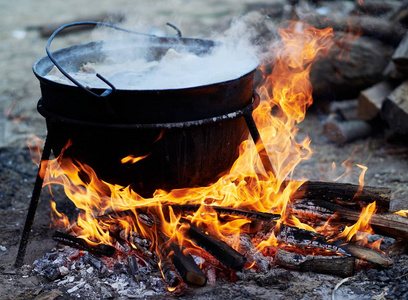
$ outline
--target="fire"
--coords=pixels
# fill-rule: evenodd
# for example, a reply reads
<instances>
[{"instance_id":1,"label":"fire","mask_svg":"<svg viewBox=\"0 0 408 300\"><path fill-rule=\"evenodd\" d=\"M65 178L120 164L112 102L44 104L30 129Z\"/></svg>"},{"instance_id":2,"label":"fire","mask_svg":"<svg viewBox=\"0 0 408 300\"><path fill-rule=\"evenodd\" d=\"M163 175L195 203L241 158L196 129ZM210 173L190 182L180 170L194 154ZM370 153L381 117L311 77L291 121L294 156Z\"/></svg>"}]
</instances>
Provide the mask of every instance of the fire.
<instances>
[{"instance_id":1,"label":"fire","mask_svg":"<svg viewBox=\"0 0 408 300\"><path fill-rule=\"evenodd\" d=\"M248 209L263 212L281 214L281 219L276 221L275 229L285 224L315 231L313 228L290 215L287 206L293 194L302 185L301 181L285 181L293 177L296 166L301 162L310 158L313 152L310 146L311 140L307 138L300 142L295 139L298 131L297 124L305 119L306 110L312 103L312 87L309 80L309 74L312 63L333 44L333 33L331 28L319 30L298 22L291 22L279 30L282 40L279 51L274 59L273 73L264 77L262 84L258 89L261 99L260 105L254 110L253 115L265 147L275 171L267 173L263 168L256 146L251 140L244 141L240 147L240 155L229 172L212 185L205 187L178 189L170 191L157 190L151 198L144 198L128 187L113 184L100 180L92 168L79 162L63 156L49 161L45 179L45 185L62 185L67 196L80 211L77 221L70 223L65 215L58 212L55 203L52 204L54 224L58 227L63 226L70 232L92 243L114 244L114 240L110 234L109 228L113 224L129 233L135 232L152 241L162 240L167 245L173 242L178 245L193 248L197 246L184 235L190 223L208 233L228 242L237 250L239 243L239 237L251 221L242 217L226 217L215 212L212 206ZM344 231L343 236L349 238L362 226L368 226L363 222L375 209L375 203L365 210L358 224ZM170 205L200 205L193 214L183 219ZM259 243L258 249L278 245L273 230L267 239ZM122 163L136 163L146 157L136 157L131 154L122 159ZM126 216L120 216L120 212L127 212ZM159 246L153 242L152 249Z\"/></svg>"}]
</instances>

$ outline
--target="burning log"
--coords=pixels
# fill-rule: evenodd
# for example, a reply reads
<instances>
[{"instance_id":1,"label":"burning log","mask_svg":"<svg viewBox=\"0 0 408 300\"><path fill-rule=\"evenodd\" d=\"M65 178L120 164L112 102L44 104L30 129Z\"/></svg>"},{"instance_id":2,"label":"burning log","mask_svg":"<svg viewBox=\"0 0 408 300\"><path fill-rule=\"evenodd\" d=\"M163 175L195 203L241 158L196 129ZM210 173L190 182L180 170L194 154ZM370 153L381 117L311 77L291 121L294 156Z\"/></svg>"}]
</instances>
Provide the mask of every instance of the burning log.
<instances>
[{"instance_id":1,"label":"burning log","mask_svg":"<svg viewBox=\"0 0 408 300\"><path fill-rule=\"evenodd\" d=\"M325 219L332 217L340 219L344 221L356 222L360 216L360 212L345 208L339 205L319 200L305 200L297 203L292 206L292 212L303 215L307 214L319 217ZM408 239L408 218L400 215L388 213L390 214L373 214L368 223L377 231L386 235L397 239L400 238L406 240Z\"/></svg>"},{"instance_id":2,"label":"burning log","mask_svg":"<svg viewBox=\"0 0 408 300\"><path fill-rule=\"evenodd\" d=\"M171 255L173 263L179 273L184 281L198 286L205 286L207 281L207 277L205 275L195 262L193 258L189 254L185 255L179 246L171 242L170 248L173 253Z\"/></svg>"},{"instance_id":3,"label":"burning log","mask_svg":"<svg viewBox=\"0 0 408 300\"><path fill-rule=\"evenodd\" d=\"M382 208L388 211L391 198L391 192L390 188L380 187L374 187L366 186L359 192L359 186L357 185L346 183L328 182L306 181L297 191L293 196L292 199L320 199L340 204L359 204L360 202L369 203L376 201L377 206Z\"/></svg>"},{"instance_id":4,"label":"burning log","mask_svg":"<svg viewBox=\"0 0 408 300\"><path fill-rule=\"evenodd\" d=\"M163 278L165 281L168 287L173 288L175 288L181 284L181 279L171 262L166 258L162 257L159 262L159 266L161 270Z\"/></svg>"},{"instance_id":5,"label":"burning log","mask_svg":"<svg viewBox=\"0 0 408 300\"><path fill-rule=\"evenodd\" d=\"M334 251L341 254L355 257L378 265L384 267L388 267L393 263L391 259L375 250L367 248L347 242L338 240L330 240L319 234L306 230L286 225L281 225L279 232L276 236L279 241L297 246L311 247Z\"/></svg>"},{"instance_id":6,"label":"burning log","mask_svg":"<svg viewBox=\"0 0 408 300\"><path fill-rule=\"evenodd\" d=\"M186 236L190 239L199 247L206 251L222 263L228 267L235 270L241 270L246 262L246 257L239 253L234 249L224 242L218 240L210 235L205 233L185 219L181 219L181 222L185 223L189 225L185 232Z\"/></svg>"},{"instance_id":7,"label":"burning log","mask_svg":"<svg viewBox=\"0 0 408 300\"><path fill-rule=\"evenodd\" d=\"M304 272L316 272L326 274L336 275L342 277L348 277L352 276L354 272L355 262L355 258L347 256L332 256L310 255L305 255L294 253L279 249L276 254L275 258L275 262L280 265L288 269L296 270Z\"/></svg>"},{"instance_id":8,"label":"burning log","mask_svg":"<svg viewBox=\"0 0 408 300\"><path fill-rule=\"evenodd\" d=\"M267 272L269 268L270 263L258 249L256 249L251 240L250 236L244 233L240 235L240 244L239 249L240 253L244 253L250 262L251 261L255 262L255 266L262 272Z\"/></svg>"},{"instance_id":9,"label":"burning log","mask_svg":"<svg viewBox=\"0 0 408 300\"><path fill-rule=\"evenodd\" d=\"M185 282L199 286L203 286L207 283L207 278L203 272L198 266L193 259L190 254L184 254L180 246L167 239L164 235L159 232L158 235L158 251L163 252L159 254L163 261L163 257L168 257L184 281ZM165 276L163 268L163 276ZM166 262L164 259L164 263Z\"/></svg>"},{"instance_id":10,"label":"burning log","mask_svg":"<svg viewBox=\"0 0 408 300\"><path fill-rule=\"evenodd\" d=\"M275 214L259 212L255 211L238 208L234 208L217 206L207 206L215 211L219 214L227 214L233 216L237 216L242 217L253 220L260 220L264 221L277 220L281 218L280 214ZM171 205L171 206L175 212L194 212L199 209L201 205Z\"/></svg>"},{"instance_id":11,"label":"burning log","mask_svg":"<svg viewBox=\"0 0 408 300\"><path fill-rule=\"evenodd\" d=\"M116 250L115 248L109 245L103 244L88 244L85 240L57 231L56 231L52 237L54 240L66 245L82 250L85 250L95 255L100 255L104 256L111 257L115 254Z\"/></svg>"}]
</instances>

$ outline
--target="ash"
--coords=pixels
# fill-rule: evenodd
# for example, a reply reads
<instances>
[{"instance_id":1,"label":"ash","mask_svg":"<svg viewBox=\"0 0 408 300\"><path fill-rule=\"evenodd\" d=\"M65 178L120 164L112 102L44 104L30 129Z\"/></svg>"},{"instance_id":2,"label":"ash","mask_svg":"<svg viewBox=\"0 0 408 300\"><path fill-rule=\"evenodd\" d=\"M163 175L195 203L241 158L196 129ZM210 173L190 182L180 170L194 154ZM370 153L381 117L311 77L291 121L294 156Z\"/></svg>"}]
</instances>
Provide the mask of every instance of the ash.
<instances>
[{"instance_id":1,"label":"ash","mask_svg":"<svg viewBox=\"0 0 408 300\"><path fill-rule=\"evenodd\" d=\"M33 273L44 277L47 281L52 283L67 296L72 297L93 299L102 298L104 299L125 297L126 298L144 298L161 294L165 294L167 290L165 285L160 276L160 272L139 266L140 273L143 274L143 281L137 282L131 277L131 271L126 267L126 262L119 259L101 258L94 256L86 251L82 251L66 246L48 252L40 259L36 260L33 264Z\"/></svg>"},{"instance_id":2,"label":"ash","mask_svg":"<svg viewBox=\"0 0 408 300\"><path fill-rule=\"evenodd\" d=\"M52 250L34 262L30 276L39 276L43 278L41 285L43 290L58 290L63 299L162 299L177 296L181 299L271 299L330 299L333 295L335 299L408 299L408 255L402 255L395 259L395 263L391 268L384 270L371 269L359 272L354 276L343 279L337 276L291 271L274 267L272 261L267 270L257 271L250 269L237 272L232 272L230 277L224 276L213 277L205 287L201 288L184 285L182 289L175 293L169 292L158 269L143 267L139 268L142 280L136 282L127 266L126 259L99 258L85 251L81 251L67 246L63 246Z\"/></svg>"}]
</instances>

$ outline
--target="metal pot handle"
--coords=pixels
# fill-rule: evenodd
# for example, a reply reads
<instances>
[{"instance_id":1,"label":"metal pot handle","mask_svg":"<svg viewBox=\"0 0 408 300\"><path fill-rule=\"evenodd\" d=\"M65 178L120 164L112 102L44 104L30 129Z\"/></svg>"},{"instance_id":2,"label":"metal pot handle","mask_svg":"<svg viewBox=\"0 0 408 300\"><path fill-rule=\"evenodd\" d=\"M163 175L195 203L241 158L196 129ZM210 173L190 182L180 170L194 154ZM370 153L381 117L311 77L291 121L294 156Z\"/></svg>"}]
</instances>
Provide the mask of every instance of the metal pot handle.
<instances>
[{"instance_id":1,"label":"metal pot handle","mask_svg":"<svg viewBox=\"0 0 408 300\"><path fill-rule=\"evenodd\" d=\"M87 21L82 22L76 22L67 24L63 26L58 29L52 34L48 40L46 47L46 52L49 58L64 76L65 76L72 82L76 85L81 88L88 93L94 96L99 98L103 98L108 96L116 92L116 87L104 77L98 73L95 75L110 87L112 89L107 89L99 95L89 89L83 85L66 72L53 56L50 50L50 46L52 42L56 35L65 29L70 27L83 25L102 26L113 28L113 29L129 33L151 37L158 37L155 35L147 34L134 31L122 28L108 23L101 22ZM174 25L170 23L165 24L169 26L176 30L177 32L176 36L181 37L181 31Z\"/></svg>"}]
</instances>

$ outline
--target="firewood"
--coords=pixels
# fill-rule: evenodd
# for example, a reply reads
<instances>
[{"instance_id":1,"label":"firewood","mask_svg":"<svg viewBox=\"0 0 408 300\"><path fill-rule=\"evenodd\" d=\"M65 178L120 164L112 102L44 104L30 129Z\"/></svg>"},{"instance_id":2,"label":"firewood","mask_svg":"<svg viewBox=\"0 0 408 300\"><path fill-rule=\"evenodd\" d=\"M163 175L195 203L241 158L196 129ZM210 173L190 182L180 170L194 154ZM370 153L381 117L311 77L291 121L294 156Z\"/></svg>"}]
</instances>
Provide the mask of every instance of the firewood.
<instances>
[{"instance_id":1,"label":"firewood","mask_svg":"<svg viewBox=\"0 0 408 300\"><path fill-rule=\"evenodd\" d=\"M164 256L170 259L173 265L184 282L192 284L199 286L203 286L207 283L207 278L203 272L198 266L193 259L190 254L184 254L182 246L178 245L171 241L162 233L158 231L157 236L157 251L161 252L158 256L165 261Z\"/></svg>"},{"instance_id":2,"label":"firewood","mask_svg":"<svg viewBox=\"0 0 408 300\"><path fill-rule=\"evenodd\" d=\"M52 237L54 240L66 245L79 249L84 250L96 255L100 255L104 256L111 257L115 254L116 250L113 246L108 245L104 244L90 244L86 241L80 238L75 237L58 231L56 231Z\"/></svg>"},{"instance_id":3,"label":"firewood","mask_svg":"<svg viewBox=\"0 0 408 300\"><path fill-rule=\"evenodd\" d=\"M408 72L408 33L406 33L404 37L400 43L392 56L392 60L396 66L398 71L402 73L407 74Z\"/></svg>"},{"instance_id":4,"label":"firewood","mask_svg":"<svg viewBox=\"0 0 408 300\"><path fill-rule=\"evenodd\" d=\"M214 257L226 266L232 269L237 270L241 270L246 262L246 257L241 254L224 242L217 239L216 238L205 233L185 219L181 219L180 221L188 224L188 228L185 233L187 237L193 241L197 246L203 249Z\"/></svg>"},{"instance_id":5,"label":"firewood","mask_svg":"<svg viewBox=\"0 0 408 300\"><path fill-rule=\"evenodd\" d=\"M395 45L399 43L404 36L406 29L399 23L386 20L386 19L368 16L340 16L332 15L329 17L322 15L312 13L307 15L307 22L314 27L322 29L323 28L332 27L334 31L348 31L350 28L354 31L359 31L365 36L377 38Z\"/></svg>"},{"instance_id":6,"label":"firewood","mask_svg":"<svg viewBox=\"0 0 408 300\"><path fill-rule=\"evenodd\" d=\"M247 258L250 262L248 263L255 262L255 266L262 272L267 272L269 268L270 263L269 262L264 256L253 244L251 240L251 237L247 234L243 233L240 235L240 239L239 252L244 254Z\"/></svg>"},{"instance_id":7,"label":"firewood","mask_svg":"<svg viewBox=\"0 0 408 300\"><path fill-rule=\"evenodd\" d=\"M310 255L305 255L289 252L281 249L277 251L275 258L275 262L280 265L288 269L297 270L304 272L314 272L326 274L335 275L342 277L349 277L353 275L354 271L355 262L355 258L347 256L332 256Z\"/></svg>"},{"instance_id":8,"label":"firewood","mask_svg":"<svg viewBox=\"0 0 408 300\"><path fill-rule=\"evenodd\" d=\"M310 78L313 88L313 92L314 100L323 102L327 104L327 99L352 99L358 97L360 91L373 85L383 79L383 71L389 62L393 52L394 48L381 42L381 41L362 36L353 36L349 37L343 33L336 33L335 38L342 41L336 43L331 47L327 56L321 58L314 63L311 68Z\"/></svg>"},{"instance_id":9,"label":"firewood","mask_svg":"<svg viewBox=\"0 0 408 300\"><path fill-rule=\"evenodd\" d=\"M408 81L405 81L394 90L387 98L384 102L382 108L381 112L382 116L388 124L393 135L399 138L399 142L404 143L408 143Z\"/></svg>"},{"instance_id":10,"label":"firewood","mask_svg":"<svg viewBox=\"0 0 408 300\"><path fill-rule=\"evenodd\" d=\"M329 117L324 124L323 131L325 135L329 140L338 144L343 144L366 137L370 135L372 131L371 125L364 121L357 120L347 121L343 121L337 120L333 117Z\"/></svg>"},{"instance_id":11,"label":"firewood","mask_svg":"<svg viewBox=\"0 0 408 300\"><path fill-rule=\"evenodd\" d=\"M330 104L329 111L330 113L334 113L340 117L341 121L346 121L357 120L358 118L358 113L357 115L358 107L358 100L356 99L351 99L353 100L337 101L336 101Z\"/></svg>"},{"instance_id":12,"label":"firewood","mask_svg":"<svg viewBox=\"0 0 408 300\"><path fill-rule=\"evenodd\" d=\"M307 214L324 219L333 218L337 218L343 221L356 222L360 216L360 212L345 208L339 205L319 200L303 200L291 205L292 212L296 214ZM370 219L369 223L375 231L387 236L389 236L398 239L408 240L408 218L400 215L389 213L385 213L381 214L373 214Z\"/></svg>"},{"instance_id":13,"label":"firewood","mask_svg":"<svg viewBox=\"0 0 408 300\"><path fill-rule=\"evenodd\" d=\"M395 243L390 246L387 250L387 254L391 257L398 256L402 254L407 253L408 249L408 242L405 240L397 240Z\"/></svg>"},{"instance_id":14,"label":"firewood","mask_svg":"<svg viewBox=\"0 0 408 300\"><path fill-rule=\"evenodd\" d=\"M377 0L366 0L362 1L358 1L356 4L356 9L352 12L355 14L362 15L360 14L375 16L381 16L384 18L393 14L398 10L399 10L400 5L400 1L388 1L390 0L385 1Z\"/></svg>"},{"instance_id":15,"label":"firewood","mask_svg":"<svg viewBox=\"0 0 408 300\"><path fill-rule=\"evenodd\" d=\"M227 214L233 216L238 216L253 220L263 220L267 221L280 219L282 217L278 214L266 213L249 210L238 208L233 208L217 206L208 206L209 209L213 209L215 211L219 214ZM194 212L199 209L201 205L171 205L171 206L175 212L185 213L188 212Z\"/></svg>"},{"instance_id":16,"label":"firewood","mask_svg":"<svg viewBox=\"0 0 408 300\"><path fill-rule=\"evenodd\" d=\"M357 196L357 192L360 186L354 184L333 182L306 181L297 191L292 197L292 199L301 199L305 198L310 199L321 199L332 202L341 204L342 202L346 204L358 204L359 202L368 203L376 202L377 206L383 208L384 210L388 210L391 199L391 191L389 188L381 187L375 187L365 186Z\"/></svg>"},{"instance_id":17,"label":"firewood","mask_svg":"<svg viewBox=\"0 0 408 300\"><path fill-rule=\"evenodd\" d=\"M361 120L368 121L374 119L380 115L382 105L388 95L392 92L395 87L394 84L389 81L382 81L365 90L361 91L358 100L359 100L358 107L358 116Z\"/></svg>"},{"instance_id":18,"label":"firewood","mask_svg":"<svg viewBox=\"0 0 408 300\"><path fill-rule=\"evenodd\" d=\"M339 240L334 240L327 238L320 234L310 231L287 225L280 225L279 231L276 235L277 239L282 242L293 245L298 246L318 248L333 251L341 254L355 257L378 265L384 267L390 266L393 262L389 257L375 250L363 247L352 243Z\"/></svg>"},{"instance_id":19,"label":"firewood","mask_svg":"<svg viewBox=\"0 0 408 300\"><path fill-rule=\"evenodd\" d=\"M179 275L176 271L174 266L172 264L166 257L162 257L159 261L159 266L161 270L162 276L168 287L174 288L178 287L181 283L182 281Z\"/></svg>"},{"instance_id":20,"label":"firewood","mask_svg":"<svg viewBox=\"0 0 408 300\"><path fill-rule=\"evenodd\" d=\"M180 246L173 243L171 243L170 248L171 252L170 256L173 263L182 278L185 282L199 286L206 286L207 278L203 272L195 262L193 258L192 258L190 254L184 254Z\"/></svg>"}]
</instances>

